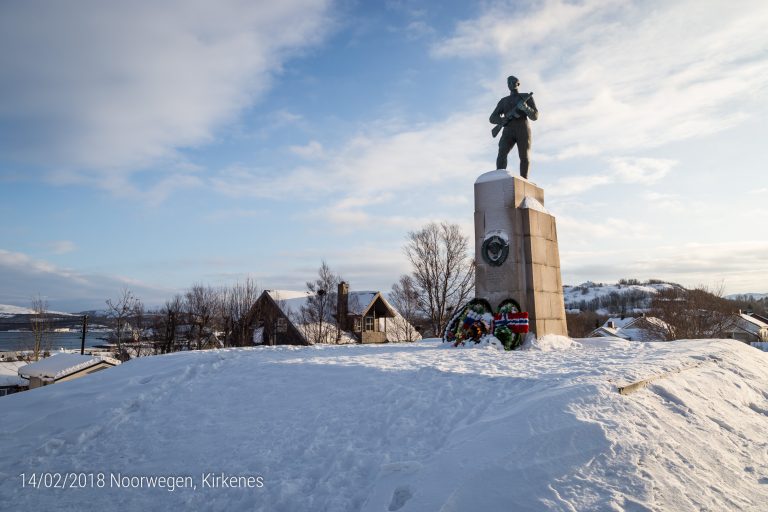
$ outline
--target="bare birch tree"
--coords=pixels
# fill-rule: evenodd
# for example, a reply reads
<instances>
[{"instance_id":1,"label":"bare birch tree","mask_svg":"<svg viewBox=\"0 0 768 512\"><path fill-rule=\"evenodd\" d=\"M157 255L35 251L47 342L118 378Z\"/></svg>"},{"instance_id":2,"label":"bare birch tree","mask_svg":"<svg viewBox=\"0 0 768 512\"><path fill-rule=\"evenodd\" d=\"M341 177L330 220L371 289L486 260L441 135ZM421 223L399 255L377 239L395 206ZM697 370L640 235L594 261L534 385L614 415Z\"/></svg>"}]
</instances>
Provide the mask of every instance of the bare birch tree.
<instances>
[{"instance_id":1,"label":"bare birch tree","mask_svg":"<svg viewBox=\"0 0 768 512\"><path fill-rule=\"evenodd\" d=\"M673 287L661 291L653 298L651 306L651 314L663 321L666 325L657 326L655 334L662 336L667 340L723 337L725 328L729 322L731 317L738 309L737 305L723 297L723 285L715 288L710 288L706 286L699 286L693 289L687 289L680 287Z\"/></svg>"},{"instance_id":2,"label":"bare birch tree","mask_svg":"<svg viewBox=\"0 0 768 512\"><path fill-rule=\"evenodd\" d=\"M211 287L199 283L194 285L185 293L185 308L192 326L192 330L188 337L188 349L191 349L190 343L193 338L196 342L196 348L199 350L203 348L204 339L210 334L210 330L214 316L219 308L218 303L220 299L220 295L218 291Z\"/></svg>"},{"instance_id":3,"label":"bare birch tree","mask_svg":"<svg viewBox=\"0 0 768 512\"><path fill-rule=\"evenodd\" d=\"M129 321L135 314L136 309L141 305L141 301L128 289L123 289L120 294L116 299L109 299L105 300L107 308L105 315L113 321L112 331L110 335L110 341L116 345L116 357L123 361L127 360L131 357L126 350L125 343L133 339L133 330L130 325Z\"/></svg>"},{"instance_id":4,"label":"bare birch tree","mask_svg":"<svg viewBox=\"0 0 768 512\"><path fill-rule=\"evenodd\" d=\"M337 290L339 283L343 280L341 276L332 271L328 264L323 260L318 270L318 278L305 284L310 295L306 304L302 307L299 313L300 318L299 322L304 335L310 343L326 343L330 340L336 340L338 327L334 316L337 312Z\"/></svg>"},{"instance_id":5,"label":"bare birch tree","mask_svg":"<svg viewBox=\"0 0 768 512\"><path fill-rule=\"evenodd\" d=\"M161 353L169 353L175 350L177 335L177 329L182 320L184 303L183 297L177 293L172 299L168 299L161 308L155 320L154 327L160 342L159 348Z\"/></svg>"},{"instance_id":6,"label":"bare birch tree","mask_svg":"<svg viewBox=\"0 0 768 512\"><path fill-rule=\"evenodd\" d=\"M48 312L48 304L46 300L38 294L37 297L33 297L31 301L32 309L33 313L30 319L33 336L32 347L32 360L36 361L39 360L40 356L50 349L49 344L49 338L50 320Z\"/></svg>"},{"instance_id":7,"label":"bare birch tree","mask_svg":"<svg viewBox=\"0 0 768 512\"><path fill-rule=\"evenodd\" d=\"M429 223L419 231L409 232L404 250L413 268L412 276L419 295L419 309L429 318L432 335L440 336L449 320L449 310L463 305L471 296L474 285L474 262L468 255L469 243L457 224L441 223Z\"/></svg>"},{"instance_id":8,"label":"bare birch tree","mask_svg":"<svg viewBox=\"0 0 768 512\"><path fill-rule=\"evenodd\" d=\"M223 300L221 301L222 309L222 318L227 344L231 346L245 346L252 344L252 334L253 324L258 314L256 310L256 302L260 295L260 291L256 282L249 277L243 282L238 282L224 292Z\"/></svg>"},{"instance_id":9,"label":"bare birch tree","mask_svg":"<svg viewBox=\"0 0 768 512\"><path fill-rule=\"evenodd\" d=\"M392 289L389 295L389 299L404 321L398 321L397 317L391 324L390 330L397 341L416 341L420 336L415 326L418 320L419 308L419 293L416 284L411 276L407 275L402 275L397 283L393 284Z\"/></svg>"}]
</instances>

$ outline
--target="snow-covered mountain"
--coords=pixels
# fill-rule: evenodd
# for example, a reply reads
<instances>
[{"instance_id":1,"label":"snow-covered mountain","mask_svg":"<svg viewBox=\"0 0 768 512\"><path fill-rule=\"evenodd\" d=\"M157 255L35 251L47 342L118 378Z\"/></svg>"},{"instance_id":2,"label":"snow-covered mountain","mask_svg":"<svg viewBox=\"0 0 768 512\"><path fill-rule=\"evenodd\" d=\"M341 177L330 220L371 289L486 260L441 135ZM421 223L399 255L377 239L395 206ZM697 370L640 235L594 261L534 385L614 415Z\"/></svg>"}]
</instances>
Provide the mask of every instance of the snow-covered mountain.
<instances>
[{"instance_id":1,"label":"snow-covered mountain","mask_svg":"<svg viewBox=\"0 0 768 512\"><path fill-rule=\"evenodd\" d=\"M567 310L594 311L606 315L642 313L649 309L653 296L660 291L680 286L676 284L657 281L642 283L635 281L626 281L614 284L596 283L590 281L574 286L567 285L563 286L565 306Z\"/></svg>"},{"instance_id":2,"label":"snow-covered mountain","mask_svg":"<svg viewBox=\"0 0 768 512\"><path fill-rule=\"evenodd\" d=\"M17 315L30 315L35 314L35 311L29 308L12 305L0 304L0 317L11 317ZM47 312L50 314L61 316L73 316L72 314L64 312L52 311Z\"/></svg>"},{"instance_id":3,"label":"snow-covered mountain","mask_svg":"<svg viewBox=\"0 0 768 512\"><path fill-rule=\"evenodd\" d=\"M492 349L450 349L431 342L376 346L326 346L198 351L142 358L83 378L0 398L0 446L0 496L16 510L321 510L345 511L644 510L764 510L768 491L768 452L765 448L768 413L768 354L734 340L701 340L666 343L644 343L602 339L578 340L546 337L525 351L499 352ZM76 472L75 488L53 489L44 476L40 488L30 488L29 478L42 472ZM263 487L207 488L221 476L261 479ZM651 378L650 384L629 395L618 394L617 386ZM182 478L169 493L168 475Z\"/></svg>"}]
</instances>

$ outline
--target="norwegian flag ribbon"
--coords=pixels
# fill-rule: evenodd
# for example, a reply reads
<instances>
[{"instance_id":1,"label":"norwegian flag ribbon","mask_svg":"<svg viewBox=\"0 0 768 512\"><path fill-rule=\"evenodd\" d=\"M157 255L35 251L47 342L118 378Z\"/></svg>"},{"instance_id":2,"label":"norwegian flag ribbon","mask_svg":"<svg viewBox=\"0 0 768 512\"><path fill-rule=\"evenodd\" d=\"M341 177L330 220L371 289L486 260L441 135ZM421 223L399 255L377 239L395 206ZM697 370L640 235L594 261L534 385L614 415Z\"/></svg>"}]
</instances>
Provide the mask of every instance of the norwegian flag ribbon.
<instances>
[{"instance_id":1,"label":"norwegian flag ribbon","mask_svg":"<svg viewBox=\"0 0 768 512\"><path fill-rule=\"evenodd\" d=\"M512 313L499 313L494 316L494 324L493 331L498 327L505 326L509 327L512 332L517 333L527 333L529 330L529 325L528 312L516 312Z\"/></svg>"}]
</instances>

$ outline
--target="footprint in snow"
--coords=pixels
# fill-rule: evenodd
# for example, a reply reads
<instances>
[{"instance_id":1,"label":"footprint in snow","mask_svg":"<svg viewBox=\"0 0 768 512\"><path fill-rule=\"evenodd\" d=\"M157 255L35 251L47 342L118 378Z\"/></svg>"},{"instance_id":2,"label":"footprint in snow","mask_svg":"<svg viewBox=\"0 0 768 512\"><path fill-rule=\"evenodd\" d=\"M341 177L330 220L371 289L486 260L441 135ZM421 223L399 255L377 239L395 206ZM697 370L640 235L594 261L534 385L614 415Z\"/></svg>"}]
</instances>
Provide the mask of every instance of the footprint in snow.
<instances>
[{"instance_id":1,"label":"footprint in snow","mask_svg":"<svg viewBox=\"0 0 768 512\"><path fill-rule=\"evenodd\" d=\"M391 502L388 508L388 511L392 512L400 510L413 496L413 491L410 486L398 486L393 493Z\"/></svg>"}]
</instances>

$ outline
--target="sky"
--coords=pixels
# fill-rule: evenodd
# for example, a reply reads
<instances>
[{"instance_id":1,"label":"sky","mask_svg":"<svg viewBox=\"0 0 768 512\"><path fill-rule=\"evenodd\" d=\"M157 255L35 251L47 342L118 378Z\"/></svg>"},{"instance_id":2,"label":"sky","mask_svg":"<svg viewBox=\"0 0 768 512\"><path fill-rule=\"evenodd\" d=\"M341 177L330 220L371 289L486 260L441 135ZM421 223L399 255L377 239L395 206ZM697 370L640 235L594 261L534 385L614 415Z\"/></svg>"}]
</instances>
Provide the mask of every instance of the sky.
<instances>
[{"instance_id":1,"label":"sky","mask_svg":"<svg viewBox=\"0 0 768 512\"><path fill-rule=\"evenodd\" d=\"M540 118L534 122L530 179L544 189L546 208L556 216L564 284L654 278L695 286L723 287L727 293L768 292L768 168L768 4L762 0L712 1L547 0L541 1L382 1L326 0L240 1L136 0L132 2L10 0L0 3L0 298L0 303L27 306L38 293L54 308L72 311L100 307L127 287L151 306L196 283L224 286L251 276L264 289L303 289L324 259L356 289L388 290L410 268L402 249L408 233L436 220L457 223L472 239L473 183L480 174L494 169L497 148L487 116L506 93L506 76L517 75L523 92L534 91ZM510 170L518 164L513 150Z\"/></svg>"}]
</instances>

